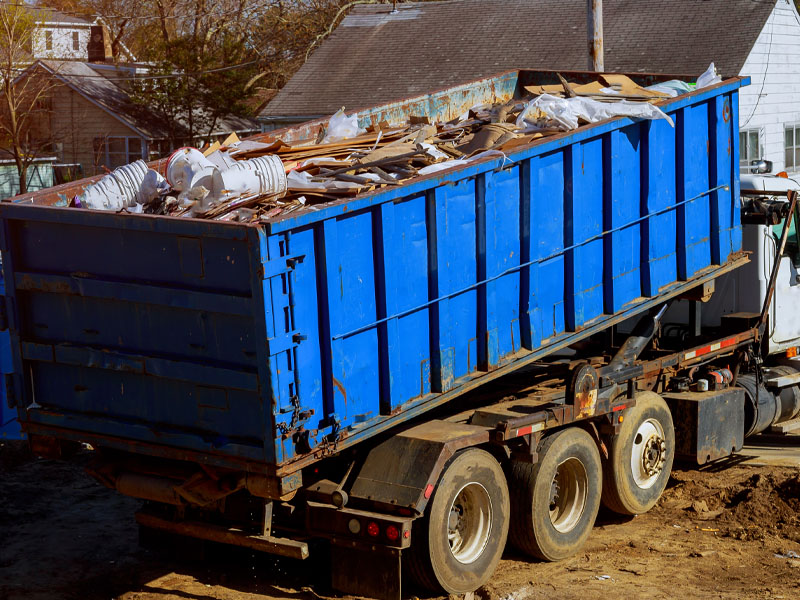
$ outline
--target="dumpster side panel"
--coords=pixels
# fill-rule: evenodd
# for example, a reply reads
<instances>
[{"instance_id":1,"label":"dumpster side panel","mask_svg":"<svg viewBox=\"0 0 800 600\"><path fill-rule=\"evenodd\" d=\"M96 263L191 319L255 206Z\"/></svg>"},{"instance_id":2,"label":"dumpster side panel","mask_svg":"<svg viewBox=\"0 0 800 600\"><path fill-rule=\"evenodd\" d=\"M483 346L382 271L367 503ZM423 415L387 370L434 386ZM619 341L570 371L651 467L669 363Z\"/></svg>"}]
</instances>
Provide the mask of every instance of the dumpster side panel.
<instances>
[{"instance_id":1,"label":"dumpster side panel","mask_svg":"<svg viewBox=\"0 0 800 600\"><path fill-rule=\"evenodd\" d=\"M573 275L567 279L566 299L567 305L567 327L571 329L579 328L603 314L604 291L603 274L603 240L598 237L604 230L603 208L604 202L603 139L598 138L574 144L569 150L570 158L567 163L566 186L566 242L568 247L593 238L597 238L566 253L566 270Z\"/></svg>"},{"instance_id":2,"label":"dumpster side panel","mask_svg":"<svg viewBox=\"0 0 800 600\"><path fill-rule=\"evenodd\" d=\"M677 235L664 235L664 231L675 232L677 219L674 208L676 201L676 189L673 184L676 174L674 157L676 150L676 130L664 121L660 120L642 124L642 215L654 214L642 226L643 244L642 261L643 273L643 296L655 296L660 289L677 279Z\"/></svg>"},{"instance_id":3,"label":"dumpster side panel","mask_svg":"<svg viewBox=\"0 0 800 600\"><path fill-rule=\"evenodd\" d=\"M573 133L562 140L433 178L385 192L388 200L352 201L343 213L332 207L321 210L316 221L291 229L277 223L276 231L296 236L309 227L315 229L317 288L304 289L295 273L295 298L307 293L313 300L295 300L294 307L318 305L319 327L309 320L310 338L318 339L322 367L309 370L312 383L321 375L322 399L300 396L300 406L321 406L324 414L312 418L310 447L369 436L371 427L401 420L404 413L442 395L471 387L483 374L538 353L568 336L644 304L676 284L727 260L742 247L735 240L739 213L730 190L735 178L734 91L707 94L699 100L688 97L668 111L676 121L674 129L667 121L633 121L625 119ZM284 448L284 459L296 456L298 449ZM296 375L302 391L306 375L301 368Z\"/></svg>"},{"instance_id":4,"label":"dumpster side panel","mask_svg":"<svg viewBox=\"0 0 800 600\"><path fill-rule=\"evenodd\" d=\"M533 308L531 321L532 339L540 341L537 345L563 331L565 327L565 294L564 221L564 195L566 180L565 175L567 152L563 150L530 159L531 185L531 208L530 212L531 226L531 260L537 262L535 284L531 286L531 304Z\"/></svg>"},{"instance_id":5,"label":"dumpster side panel","mask_svg":"<svg viewBox=\"0 0 800 600\"><path fill-rule=\"evenodd\" d=\"M691 277L711 262L710 226L710 202L707 192L710 188L709 156L710 142L708 110L707 102L679 109L676 117L678 156L678 172L677 181L678 201L687 202L679 207L677 212L678 224L678 256L679 278L686 279Z\"/></svg>"},{"instance_id":6,"label":"dumpster side panel","mask_svg":"<svg viewBox=\"0 0 800 600\"><path fill-rule=\"evenodd\" d=\"M433 211L435 227L429 230L430 247L434 254L431 277L434 281L431 291L433 298L442 298L435 306L439 309L434 311L435 332L434 330L432 377L434 391L444 392L453 388L456 380L476 371L478 355L478 295L474 285L477 279L477 202L483 203L483 185L476 186L477 179L468 178L435 189ZM480 191L480 199L476 194L476 189Z\"/></svg>"},{"instance_id":7,"label":"dumpster side panel","mask_svg":"<svg viewBox=\"0 0 800 600\"><path fill-rule=\"evenodd\" d=\"M10 406L6 394L6 388L5 375L13 373L13 366L11 352L11 344L9 330L0 331L0 379L0 423L0 439L20 439L22 436L16 410ZM4 297L5 289L4 280L0 273L0 301L4 301Z\"/></svg>"},{"instance_id":8,"label":"dumpster side panel","mask_svg":"<svg viewBox=\"0 0 800 600\"><path fill-rule=\"evenodd\" d=\"M483 345L478 344L481 369L489 369L499 364L502 358L521 350L520 313L520 274L518 269L520 261L521 168L517 164L507 169L485 174L484 213L485 248L482 253L485 265L478 273L479 280L483 278L488 281L485 288L486 320L486 330L480 333L486 340L486 354L479 352ZM484 293L479 287L479 296Z\"/></svg>"},{"instance_id":9,"label":"dumpster side panel","mask_svg":"<svg viewBox=\"0 0 800 600\"><path fill-rule=\"evenodd\" d=\"M604 166L606 170L604 208L604 230L613 232L604 238L604 270L605 312L611 314L620 311L622 307L641 295L640 256L640 224L634 222L640 218L640 126L636 124L606 134L604 141Z\"/></svg>"},{"instance_id":10,"label":"dumpster side panel","mask_svg":"<svg viewBox=\"0 0 800 600\"><path fill-rule=\"evenodd\" d=\"M23 213L19 218L5 218L3 235L8 311L15 355L18 391L25 391L20 413L27 422L57 430L66 427L100 439L108 436L179 447L240 460L263 460L272 454L264 451L265 414L258 357L265 335L254 322L255 311L251 278L263 268L254 228L228 227L153 218L141 219L82 211L16 207Z\"/></svg>"},{"instance_id":11,"label":"dumpster side panel","mask_svg":"<svg viewBox=\"0 0 800 600\"><path fill-rule=\"evenodd\" d=\"M390 413L401 405L401 400L422 396L431 393L430 311L427 307L421 308L428 300L428 249L427 198L425 194L418 194L401 203L386 203L381 206L385 284L385 302L381 316L400 314L404 315L384 323L387 339L388 351L387 372L381 374L386 381L382 394L382 412Z\"/></svg>"},{"instance_id":12,"label":"dumpster side panel","mask_svg":"<svg viewBox=\"0 0 800 600\"><path fill-rule=\"evenodd\" d=\"M377 318L374 237L372 212L363 212L324 222L325 252L327 263L328 296L331 333L334 336L375 322ZM376 327L332 342L332 394L334 410L326 417L346 427L378 414L378 402L380 394L378 331Z\"/></svg>"}]
</instances>

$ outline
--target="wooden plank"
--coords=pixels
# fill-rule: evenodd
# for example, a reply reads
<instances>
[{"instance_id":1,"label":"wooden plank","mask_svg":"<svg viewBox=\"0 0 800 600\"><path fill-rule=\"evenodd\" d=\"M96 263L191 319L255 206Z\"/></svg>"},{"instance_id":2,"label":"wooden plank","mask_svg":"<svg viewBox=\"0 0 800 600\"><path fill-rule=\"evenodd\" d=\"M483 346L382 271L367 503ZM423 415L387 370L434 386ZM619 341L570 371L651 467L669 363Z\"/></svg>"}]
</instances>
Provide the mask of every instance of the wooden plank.
<instances>
[{"instance_id":1,"label":"wooden plank","mask_svg":"<svg viewBox=\"0 0 800 600\"><path fill-rule=\"evenodd\" d=\"M786 434L791 432L800 430L800 418L796 418L776 425L771 426L770 431L773 433Z\"/></svg>"},{"instance_id":2,"label":"wooden plank","mask_svg":"<svg viewBox=\"0 0 800 600\"><path fill-rule=\"evenodd\" d=\"M800 373L794 373L796 374L782 376L771 378L766 380L765 383L768 387L774 387L781 388L788 387L794 385L800 384Z\"/></svg>"}]
</instances>

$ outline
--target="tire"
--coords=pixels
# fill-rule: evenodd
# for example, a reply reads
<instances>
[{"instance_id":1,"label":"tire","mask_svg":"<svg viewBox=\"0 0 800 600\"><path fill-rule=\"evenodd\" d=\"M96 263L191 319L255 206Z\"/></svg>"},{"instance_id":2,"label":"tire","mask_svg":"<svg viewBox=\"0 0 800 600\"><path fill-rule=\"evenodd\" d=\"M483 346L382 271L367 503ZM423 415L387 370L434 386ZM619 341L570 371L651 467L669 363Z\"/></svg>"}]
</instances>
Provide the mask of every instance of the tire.
<instances>
[{"instance_id":1,"label":"tire","mask_svg":"<svg viewBox=\"0 0 800 600\"><path fill-rule=\"evenodd\" d=\"M597 444L585 430L573 427L556 432L545 438L537 450L540 459L534 464L513 461L510 469L509 484L512 496L512 517L514 525L510 534L510 541L518 549L525 553L546 561L562 560L578 552L590 534L599 509L602 483L602 468Z\"/></svg>"},{"instance_id":2,"label":"tire","mask_svg":"<svg viewBox=\"0 0 800 600\"><path fill-rule=\"evenodd\" d=\"M664 491L670 475L675 453L675 437L672 417L665 400L653 392L641 392L636 397L636 405L622 412L623 420L618 434L611 437L609 448L609 457L604 463L603 504L612 511L624 515L633 515L645 513L654 506Z\"/></svg>"},{"instance_id":3,"label":"tire","mask_svg":"<svg viewBox=\"0 0 800 600\"><path fill-rule=\"evenodd\" d=\"M498 462L488 453L479 449L468 449L457 454L444 469L424 516L414 524L411 547L404 555L406 567L411 576L418 584L435 591L443 590L450 594L461 594L473 591L487 582L494 572L504 549L509 529L510 501L505 476Z\"/></svg>"}]
</instances>

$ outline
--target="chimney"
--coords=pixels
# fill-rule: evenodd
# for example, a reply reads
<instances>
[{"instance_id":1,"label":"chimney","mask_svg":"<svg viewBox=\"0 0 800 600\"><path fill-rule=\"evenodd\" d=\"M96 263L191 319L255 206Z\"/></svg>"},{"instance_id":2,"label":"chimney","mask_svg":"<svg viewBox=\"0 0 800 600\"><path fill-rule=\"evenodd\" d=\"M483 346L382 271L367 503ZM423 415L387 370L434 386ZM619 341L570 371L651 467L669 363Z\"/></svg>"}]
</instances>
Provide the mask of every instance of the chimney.
<instances>
[{"instance_id":1,"label":"chimney","mask_svg":"<svg viewBox=\"0 0 800 600\"><path fill-rule=\"evenodd\" d=\"M110 38L107 30L104 25L91 25L90 36L88 47L88 62L102 62L111 61L113 58L110 45Z\"/></svg>"}]
</instances>

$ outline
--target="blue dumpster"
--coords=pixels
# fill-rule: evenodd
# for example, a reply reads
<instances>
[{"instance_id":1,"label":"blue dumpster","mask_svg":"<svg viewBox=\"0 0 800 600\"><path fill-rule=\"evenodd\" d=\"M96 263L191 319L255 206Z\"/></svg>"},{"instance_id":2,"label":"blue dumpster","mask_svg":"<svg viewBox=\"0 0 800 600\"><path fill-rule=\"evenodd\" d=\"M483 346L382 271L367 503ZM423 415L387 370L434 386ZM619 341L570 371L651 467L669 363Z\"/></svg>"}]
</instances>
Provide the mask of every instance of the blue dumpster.
<instances>
[{"instance_id":1,"label":"blue dumpster","mask_svg":"<svg viewBox=\"0 0 800 600\"><path fill-rule=\"evenodd\" d=\"M12 345L14 398L29 431L108 447L283 475L402 423L473 388L645 310L738 260L741 249L738 182L738 90L747 80L736 78L659 104L676 122L613 119L531 143L508 154L419 178L402 185L253 225L24 205L0 205L7 313ZM453 117L478 102L509 100L529 84L558 82L553 73L515 71L450 90L359 112L361 125L423 114L435 119ZM286 139L316 136L321 121L269 135ZM630 75L645 85L658 78Z\"/></svg>"}]
</instances>

